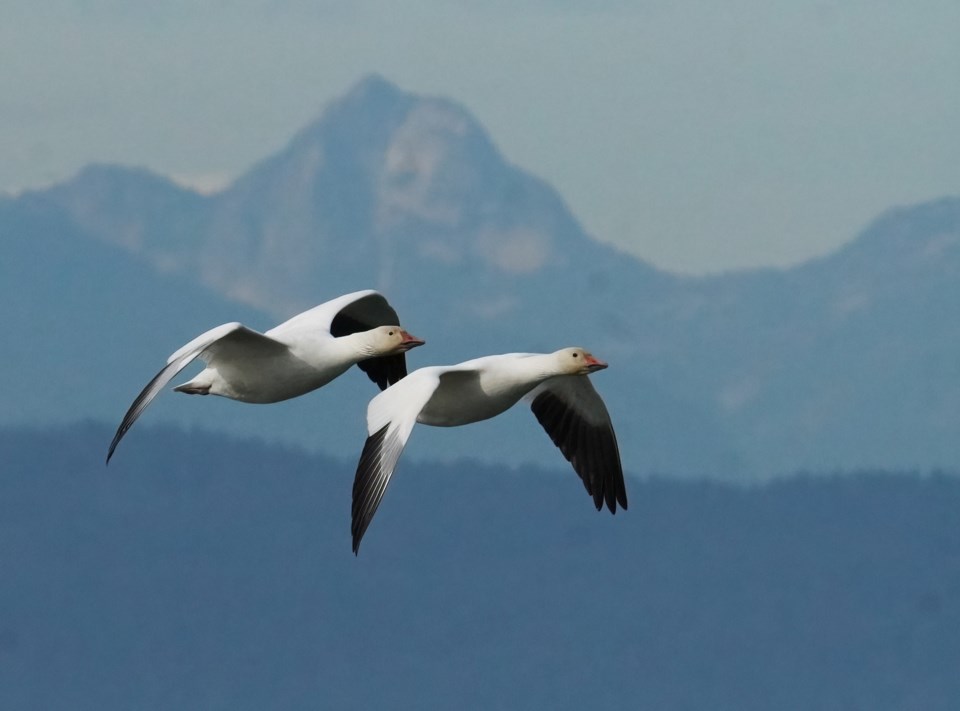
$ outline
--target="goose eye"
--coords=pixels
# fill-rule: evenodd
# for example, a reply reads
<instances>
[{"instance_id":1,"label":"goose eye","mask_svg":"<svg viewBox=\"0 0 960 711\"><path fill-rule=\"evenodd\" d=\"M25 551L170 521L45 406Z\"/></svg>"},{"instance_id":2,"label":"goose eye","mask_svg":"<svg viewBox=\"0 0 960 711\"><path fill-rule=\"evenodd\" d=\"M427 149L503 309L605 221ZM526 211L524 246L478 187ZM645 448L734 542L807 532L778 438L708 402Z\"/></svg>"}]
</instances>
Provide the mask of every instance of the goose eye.
<instances>
[{"instance_id":1,"label":"goose eye","mask_svg":"<svg viewBox=\"0 0 960 711\"><path fill-rule=\"evenodd\" d=\"M579 354L578 353L574 353L571 355L575 358L578 358L579 356Z\"/></svg>"},{"instance_id":2,"label":"goose eye","mask_svg":"<svg viewBox=\"0 0 960 711\"><path fill-rule=\"evenodd\" d=\"M392 329L388 334L389 336L393 336L394 335L394 331Z\"/></svg>"}]
</instances>

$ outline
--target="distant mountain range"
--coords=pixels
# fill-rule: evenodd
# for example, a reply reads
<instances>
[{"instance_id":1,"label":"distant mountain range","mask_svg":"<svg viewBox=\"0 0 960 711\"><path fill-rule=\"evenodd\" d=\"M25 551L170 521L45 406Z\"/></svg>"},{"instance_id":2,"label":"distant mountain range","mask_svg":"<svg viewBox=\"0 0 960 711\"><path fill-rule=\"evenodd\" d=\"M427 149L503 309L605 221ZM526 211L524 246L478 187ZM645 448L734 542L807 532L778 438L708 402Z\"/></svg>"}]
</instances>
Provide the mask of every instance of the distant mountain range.
<instances>
[{"instance_id":1,"label":"distant mountain range","mask_svg":"<svg viewBox=\"0 0 960 711\"><path fill-rule=\"evenodd\" d=\"M547 350L579 343L612 364L594 380L610 404L629 471L751 479L802 469L875 467L960 468L960 200L953 197L885 213L841 251L794 268L753 270L696 278L668 274L588 236L553 188L505 160L481 126L461 107L447 100L412 95L375 76L366 78L289 143L218 194L201 195L145 170L101 165L89 167L64 184L0 200L0 291L16 334L0 357L1 422L42 422L75 418L116 419L171 351L205 328L233 319L261 328L340 293L373 286L384 290L399 309L405 326L429 342L409 357L413 366L447 362L493 352ZM357 448L369 385L358 376L299 402L263 408L166 396L145 416L281 438L345 455ZM528 413L516 413L472 431L417 433L417 457L473 456L511 461L559 457Z\"/></svg>"}]
</instances>

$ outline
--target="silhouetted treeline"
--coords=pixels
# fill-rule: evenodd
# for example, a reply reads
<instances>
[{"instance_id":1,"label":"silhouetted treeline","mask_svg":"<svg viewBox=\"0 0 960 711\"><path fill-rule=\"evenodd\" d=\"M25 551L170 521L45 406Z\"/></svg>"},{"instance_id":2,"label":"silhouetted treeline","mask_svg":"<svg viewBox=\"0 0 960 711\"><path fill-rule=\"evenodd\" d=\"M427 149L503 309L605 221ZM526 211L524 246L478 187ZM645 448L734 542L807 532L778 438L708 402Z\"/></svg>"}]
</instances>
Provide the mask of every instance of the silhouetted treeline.
<instances>
[{"instance_id":1,"label":"silhouetted treeline","mask_svg":"<svg viewBox=\"0 0 960 711\"><path fill-rule=\"evenodd\" d=\"M667 710L960 709L960 480L945 475L877 472L793 478L754 488L661 480L629 482L630 510L621 514L597 513L574 473L566 468L508 470L468 461L445 465L403 460L357 559L350 553L349 514L353 464L250 441L143 426L107 468L103 466L110 429L89 423L50 431L0 429L0 709L518 708L537 709L629 708Z\"/></svg>"}]
</instances>

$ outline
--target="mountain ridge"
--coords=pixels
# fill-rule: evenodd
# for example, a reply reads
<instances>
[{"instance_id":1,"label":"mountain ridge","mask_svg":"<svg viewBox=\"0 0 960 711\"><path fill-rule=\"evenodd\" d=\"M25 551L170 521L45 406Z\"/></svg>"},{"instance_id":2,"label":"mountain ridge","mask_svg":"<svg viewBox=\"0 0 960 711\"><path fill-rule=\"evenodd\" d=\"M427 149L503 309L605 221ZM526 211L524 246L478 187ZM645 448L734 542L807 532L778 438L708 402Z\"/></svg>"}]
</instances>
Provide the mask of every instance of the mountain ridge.
<instances>
[{"instance_id":1,"label":"mountain ridge","mask_svg":"<svg viewBox=\"0 0 960 711\"><path fill-rule=\"evenodd\" d=\"M177 277L279 320L337 294L373 286L386 290L408 327L429 342L410 364L454 362L494 351L550 351L565 345L586 345L613 366L595 379L613 414L629 469L745 478L837 466L960 467L960 388L950 386L960 375L949 354L960 352L960 329L949 306L960 301L960 198L948 198L885 212L836 253L789 268L746 270L699 277L672 275L599 242L586 233L552 187L507 162L481 125L454 101L405 93L381 77L367 77L286 144L217 194L201 195L142 169L94 166L61 185L27 194L8 203L49 211L78 226L79 239L109 243L165 279ZM545 450L523 440L519 415L489 424L490 437L511 443L509 456L540 457ZM425 434L433 453L452 456L481 429L468 434ZM123 338L141 339L147 324L132 322ZM317 421L341 431L326 410Z\"/></svg>"}]
</instances>

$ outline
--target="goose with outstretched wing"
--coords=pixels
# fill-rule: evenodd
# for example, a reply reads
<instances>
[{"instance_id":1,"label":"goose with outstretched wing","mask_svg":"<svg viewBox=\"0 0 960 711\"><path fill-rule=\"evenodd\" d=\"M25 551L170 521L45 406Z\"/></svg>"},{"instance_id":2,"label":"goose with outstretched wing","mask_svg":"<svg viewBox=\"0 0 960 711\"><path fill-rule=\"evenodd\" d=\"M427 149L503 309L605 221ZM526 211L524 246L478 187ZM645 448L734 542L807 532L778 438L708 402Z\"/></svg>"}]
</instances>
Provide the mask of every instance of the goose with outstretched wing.
<instances>
[{"instance_id":1,"label":"goose with outstretched wing","mask_svg":"<svg viewBox=\"0 0 960 711\"><path fill-rule=\"evenodd\" d=\"M108 463L121 439L160 391L189 364L199 358L207 367L195 377L173 389L179 392L200 395L217 395L247 403L272 403L300 396L325 385L356 364L381 388L385 389L406 376L405 352L425 342L402 329L396 312L383 295L373 290L364 290L341 296L295 316L263 334L236 322L221 325L202 334L172 354L166 364L138 395L126 413L109 447L107 458Z\"/></svg>"},{"instance_id":2,"label":"goose with outstretched wing","mask_svg":"<svg viewBox=\"0 0 960 711\"><path fill-rule=\"evenodd\" d=\"M488 356L450 366L432 366L419 369L371 400L367 413L368 436L360 457L353 486L352 521L353 549L355 553L381 501L402 452L416 423L442 427L460 426L496 416L526 398L536 418L578 474L599 511L605 503L611 513L627 508L627 497L617 441L607 408L587 376L608 366L581 348L567 348L548 354L518 353Z\"/></svg>"}]
</instances>

